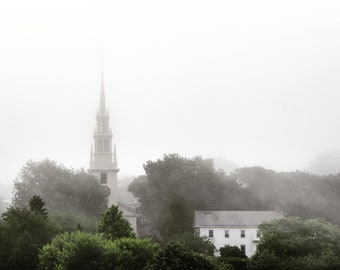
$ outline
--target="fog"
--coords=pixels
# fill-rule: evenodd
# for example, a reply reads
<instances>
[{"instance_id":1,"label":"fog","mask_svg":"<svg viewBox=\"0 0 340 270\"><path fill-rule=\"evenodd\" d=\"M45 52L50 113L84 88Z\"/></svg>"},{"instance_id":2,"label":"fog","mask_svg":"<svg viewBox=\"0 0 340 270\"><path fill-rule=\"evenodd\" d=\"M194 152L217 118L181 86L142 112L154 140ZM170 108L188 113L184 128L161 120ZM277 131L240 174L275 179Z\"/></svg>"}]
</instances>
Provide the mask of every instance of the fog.
<instances>
[{"instance_id":1,"label":"fog","mask_svg":"<svg viewBox=\"0 0 340 270\"><path fill-rule=\"evenodd\" d=\"M143 173L143 162L160 158L165 153L176 153L189 157L197 155L228 160L240 167L257 165L278 171L305 170L315 165L314 158L325 153L337 153L340 149L339 101L340 95L340 31L340 3L336 1L196 1L61 1L51 2L34 0L30 1L1 1L0 6L0 122L1 126L0 141L0 190L5 191L28 159L38 160L48 157L69 166L87 168L99 99L101 59L98 49L103 48L106 100L111 117L111 125L117 147L118 163L121 175L137 175Z\"/></svg>"}]
</instances>

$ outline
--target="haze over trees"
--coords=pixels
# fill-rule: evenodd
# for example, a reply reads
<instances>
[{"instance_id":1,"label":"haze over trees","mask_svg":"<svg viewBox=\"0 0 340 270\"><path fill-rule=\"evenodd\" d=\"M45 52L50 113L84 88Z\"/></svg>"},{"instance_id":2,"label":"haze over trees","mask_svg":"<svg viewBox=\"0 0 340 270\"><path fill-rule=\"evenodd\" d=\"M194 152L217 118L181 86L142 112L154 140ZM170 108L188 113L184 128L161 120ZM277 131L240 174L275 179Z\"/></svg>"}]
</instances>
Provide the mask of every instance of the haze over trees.
<instances>
[{"instance_id":1,"label":"haze over trees","mask_svg":"<svg viewBox=\"0 0 340 270\"><path fill-rule=\"evenodd\" d=\"M194 266L198 269L212 269L216 270L229 269L246 269L248 259L235 254L233 248L224 248L220 259L213 258L214 248L209 239L203 239L192 233L192 218L195 210L272 210L279 205L288 216L299 216L305 218L322 217L340 225L340 197L340 175L319 176L304 172L277 172L259 167L239 168L229 175L222 170L215 170L213 160L198 157L186 158L173 153L155 161L148 161L144 166L145 174L134 179L128 189L139 199L141 219L151 230L156 239L163 242L161 247L150 239L136 239L128 222L124 220L117 206L113 206L106 210L106 199L98 181L85 173L68 169L49 160L37 162L29 161L21 170L15 182L15 206L6 211L0 223L0 269L37 269L37 263L41 269L110 269L116 267L123 269L158 269L167 265L174 269L189 269ZM259 251L249 262L253 270L268 269L290 270L305 264L315 267L305 269L337 269L339 260L339 229L328 222L317 219L304 221L298 217L261 225L264 234ZM318 244L312 246L317 236ZM273 268L274 264L278 264L281 268ZM47 199L46 204L39 195ZM90 205L98 201L99 205ZM38 252L42 250L38 261ZM290 251L285 255L282 251Z\"/></svg>"},{"instance_id":2,"label":"haze over trees","mask_svg":"<svg viewBox=\"0 0 340 270\"><path fill-rule=\"evenodd\" d=\"M90 231L94 232L96 229L96 223L102 212L107 209L107 201L105 192L95 178L84 171L78 171L70 169L51 160L47 159L39 161L29 161L20 170L17 177L14 182L14 192L13 203L15 207L23 208L28 207L29 201L33 196L39 196L45 203L51 219L60 225L63 231L69 231L76 230L79 226L86 231Z\"/></svg>"},{"instance_id":3,"label":"haze over trees","mask_svg":"<svg viewBox=\"0 0 340 270\"><path fill-rule=\"evenodd\" d=\"M308 165L306 169L312 173L320 175L324 175L335 174L340 173L340 152L338 151L330 151L332 152L328 152L320 154L314 157L314 158Z\"/></svg>"},{"instance_id":4,"label":"haze over trees","mask_svg":"<svg viewBox=\"0 0 340 270\"><path fill-rule=\"evenodd\" d=\"M28 161L24 167L20 171L14 182L14 195L13 202L16 207L27 207L29 199L36 195L41 197L46 204L46 208L51 210L68 211L72 211L77 213L95 216L99 216L101 212L107 208L106 196L100 185L96 179L88 174L84 171L77 171L69 169L62 165L59 165L54 161L46 159L38 162L32 161Z\"/></svg>"},{"instance_id":5,"label":"haze over trees","mask_svg":"<svg viewBox=\"0 0 340 270\"><path fill-rule=\"evenodd\" d=\"M150 226L153 231L166 237L176 234L191 231L193 215L195 210L274 210L278 205L288 216L298 216L306 218L322 217L336 224L340 224L340 197L340 175L319 176L304 172L277 172L259 167L238 168L232 174L227 175L222 171L214 169L212 160L199 157L185 158L175 154L171 154L155 161L148 161L144 166L146 174L138 177L130 184L129 189L140 201L140 211L144 219L148 220Z\"/></svg>"},{"instance_id":6,"label":"haze over trees","mask_svg":"<svg viewBox=\"0 0 340 270\"><path fill-rule=\"evenodd\" d=\"M237 208L240 198L235 197L242 191L235 181L230 181L222 171L215 171L212 160L205 160L200 157L188 158L181 157L175 154L169 154L156 161L149 161L143 166L147 175L138 177L130 184L129 189L139 200L141 207L141 212L144 217L149 220L151 228L164 236L168 236L191 231L193 216L195 210L224 210L227 208Z\"/></svg>"}]
</instances>

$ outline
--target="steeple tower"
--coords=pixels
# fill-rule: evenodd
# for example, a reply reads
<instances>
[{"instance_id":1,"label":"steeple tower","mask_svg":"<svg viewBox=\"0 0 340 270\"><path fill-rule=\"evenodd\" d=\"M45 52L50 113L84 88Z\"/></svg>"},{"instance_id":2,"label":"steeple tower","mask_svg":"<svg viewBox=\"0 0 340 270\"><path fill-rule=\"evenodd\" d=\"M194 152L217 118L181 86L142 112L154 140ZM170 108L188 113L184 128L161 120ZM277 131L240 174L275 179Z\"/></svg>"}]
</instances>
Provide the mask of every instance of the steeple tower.
<instances>
[{"instance_id":1,"label":"steeple tower","mask_svg":"<svg viewBox=\"0 0 340 270\"><path fill-rule=\"evenodd\" d=\"M112 151L112 141L113 137L111 129L109 123L110 117L107 109L106 108L105 97L104 84L104 80L103 63L102 65L101 78L100 97L99 108L97 112L96 119L96 126L95 131L93 136L94 140L94 148L91 147L90 166L88 172L99 180L102 186L104 187L108 197L108 206L114 205L118 205L117 192L117 175L119 170L117 167L117 163L115 151L116 150Z\"/></svg>"}]
</instances>

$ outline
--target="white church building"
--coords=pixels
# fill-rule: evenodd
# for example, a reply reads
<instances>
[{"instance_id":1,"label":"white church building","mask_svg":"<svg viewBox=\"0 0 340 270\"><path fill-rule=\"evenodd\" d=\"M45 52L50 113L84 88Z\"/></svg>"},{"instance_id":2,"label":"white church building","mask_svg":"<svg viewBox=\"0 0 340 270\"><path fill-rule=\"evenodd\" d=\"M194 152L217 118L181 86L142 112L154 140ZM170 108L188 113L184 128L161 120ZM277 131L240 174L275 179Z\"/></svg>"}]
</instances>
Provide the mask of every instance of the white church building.
<instances>
[{"instance_id":1,"label":"white church building","mask_svg":"<svg viewBox=\"0 0 340 270\"><path fill-rule=\"evenodd\" d=\"M257 244L260 239L260 235L257 227L262 223L271 220L283 218L284 216L281 211L195 211L194 215L193 226L194 230L202 237L209 237L214 244L217 251L226 245L235 246L239 247L246 255L247 257L251 257L255 253ZM215 255L219 255L218 251Z\"/></svg>"},{"instance_id":2,"label":"white church building","mask_svg":"<svg viewBox=\"0 0 340 270\"><path fill-rule=\"evenodd\" d=\"M137 234L137 215L135 211L122 203L118 202L118 173L119 171L117 163L116 147L113 143L113 136L109 121L110 119L109 113L106 107L104 85L104 77L102 69L101 79L100 100L99 109L96 116L96 128L93 137L94 141L91 147L90 162L88 172L97 178L101 185L106 190L108 201L108 207L114 205L118 205L123 214L123 217L127 219L136 234Z\"/></svg>"}]
</instances>

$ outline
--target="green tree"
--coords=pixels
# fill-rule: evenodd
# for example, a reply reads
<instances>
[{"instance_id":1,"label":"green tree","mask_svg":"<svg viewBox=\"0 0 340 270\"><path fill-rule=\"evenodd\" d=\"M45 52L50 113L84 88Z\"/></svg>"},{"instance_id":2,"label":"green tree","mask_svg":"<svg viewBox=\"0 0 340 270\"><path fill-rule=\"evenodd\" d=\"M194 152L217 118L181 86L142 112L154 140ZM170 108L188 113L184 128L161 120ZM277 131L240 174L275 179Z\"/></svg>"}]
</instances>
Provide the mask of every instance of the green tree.
<instances>
[{"instance_id":1,"label":"green tree","mask_svg":"<svg viewBox=\"0 0 340 270\"><path fill-rule=\"evenodd\" d=\"M278 269L282 270L295 269L340 269L340 229L336 226L330 223L320 219L315 219L303 220L300 218L286 218L261 224L259 228L261 232L261 239L258 245L257 250L250 262L250 269Z\"/></svg>"},{"instance_id":2,"label":"green tree","mask_svg":"<svg viewBox=\"0 0 340 270\"><path fill-rule=\"evenodd\" d=\"M98 232L103 234L107 239L114 240L125 237L134 237L133 229L131 227L128 221L122 217L122 213L119 209L118 206L112 205L108 210L103 213L102 212L101 218L98 224Z\"/></svg>"},{"instance_id":3,"label":"green tree","mask_svg":"<svg viewBox=\"0 0 340 270\"><path fill-rule=\"evenodd\" d=\"M191 269L200 270L216 270L216 265L207 257L196 253L191 251L188 247L179 243L170 242L161 250L156 255L152 263L147 266L146 270L170 269L173 270L187 270Z\"/></svg>"},{"instance_id":4,"label":"green tree","mask_svg":"<svg viewBox=\"0 0 340 270\"><path fill-rule=\"evenodd\" d=\"M203 210L217 210L238 209L238 206L241 190L236 181L231 181L223 172L214 170L213 161L199 157L191 158L184 158L174 154L164 155L163 160L149 161L144 165L146 175L138 177L130 184L129 189L139 200L141 207L140 209L142 214L150 223L151 228L159 233L163 236L169 236L191 231L194 211L198 209Z\"/></svg>"},{"instance_id":5,"label":"green tree","mask_svg":"<svg viewBox=\"0 0 340 270\"><path fill-rule=\"evenodd\" d=\"M247 257L244 252L243 252L238 248L239 247L226 245L227 246L222 247L219 249L221 257L220 255L219 260L221 261L227 263L233 266L234 270L247 270Z\"/></svg>"},{"instance_id":6,"label":"green tree","mask_svg":"<svg viewBox=\"0 0 340 270\"><path fill-rule=\"evenodd\" d=\"M120 269L129 270L143 269L148 263L152 262L154 256L160 249L159 245L155 243L150 239L126 238L122 238L115 241L115 244L118 249L120 254L119 265Z\"/></svg>"},{"instance_id":7,"label":"green tree","mask_svg":"<svg viewBox=\"0 0 340 270\"><path fill-rule=\"evenodd\" d=\"M45 204L42 199L38 196L33 196L29 202L30 211L35 212L33 213L38 214L42 216L46 219L47 219L48 215L46 208L44 206Z\"/></svg>"},{"instance_id":8,"label":"green tree","mask_svg":"<svg viewBox=\"0 0 340 270\"><path fill-rule=\"evenodd\" d=\"M201 237L196 233L189 232L185 232L185 233L177 235L173 235L169 240L169 241L174 242L176 242L184 245L194 252L207 255L212 256L214 255L215 247L213 243L212 242L211 238L205 237Z\"/></svg>"},{"instance_id":9,"label":"green tree","mask_svg":"<svg viewBox=\"0 0 340 270\"><path fill-rule=\"evenodd\" d=\"M94 177L89 175L83 171L75 171L58 164L54 161L46 159L38 162L28 161L20 171L14 182L14 197L13 201L15 206L23 208L29 206L29 200L35 195L40 197L46 204L47 210L71 211L83 214L95 216L99 217L101 212L107 208L107 202L105 192L101 187L99 183Z\"/></svg>"},{"instance_id":10,"label":"green tree","mask_svg":"<svg viewBox=\"0 0 340 270\"><path fill-rule=\"evenodd\" d=\"M59 270L63 269L74 270L109 270L113 269L130 270L143 269L147 264L153 260L154 254L158 252L160 247L149 239L124 238L113 241L105 238L99 234L91 234L78 231L77 232L67 233L56 236L51 243L44 246L40 252L39 259L38 269L43 270Z\"/></svg>"},{"instance_id":11,"label":"green tree","mask_svg":"<svg viewBox=\"0 0 340 270\"><path fill-rule=\"evenodd\" d=\"M53 239L51 243L44 246L39 255L39 260L38 269L43 270L60 270L64 269L73 270L103 270L120 269L114 267L118 265L119 257L119 253L116 247L112 241L104 239L103 237L97 234L91 234L78 231L79 232L66 233L59 235Z\"/></svg>"},{"instance_id":12,"label":"green tree","mask_svg":"<svg viewBox=\"0 0 340 270\"><path fill-rule=\"evenodd\" d=\"M2 216L3 220L0 223L0 269L13 270L27 270L36 269L36 266L38 258L38 251L44 244L48 243L57 232L57 228L47 220L44 216L39 213L33 212L26 209L22 209L11 207Z\"/></svg>"}]
</instances>

